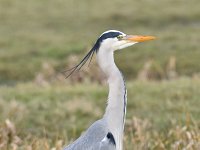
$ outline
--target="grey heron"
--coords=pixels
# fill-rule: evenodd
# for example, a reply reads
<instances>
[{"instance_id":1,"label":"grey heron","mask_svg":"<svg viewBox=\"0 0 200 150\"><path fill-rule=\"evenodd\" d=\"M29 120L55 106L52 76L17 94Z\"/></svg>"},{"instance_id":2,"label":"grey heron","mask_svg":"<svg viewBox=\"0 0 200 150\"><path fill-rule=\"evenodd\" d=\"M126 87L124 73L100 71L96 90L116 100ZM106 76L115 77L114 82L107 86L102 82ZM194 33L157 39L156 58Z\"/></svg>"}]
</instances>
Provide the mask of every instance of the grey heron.
<instances>
[{"instance_id":1,"label":"grey heron","mask_svg":"<svg viewBox=\"0 0 200 150\"><path fill-rule=\"evenodd\" d=\"M116 65L114 61L114 51L122 49L133 45L139 42L141 42L155 39L155 36L149 36L127 35L120 31L114 30L110 30L101 34L92 48L79 64L67 71L71 71L70 72L67 77L77 70L79 70L86 63L89 58L93 58L92 57L95 52L97 56L97 61L99 66L106 77L109 85L109 91L107 105L105 113L101 119L93 123L79 138L69 145L63 148L63 150L123 150L123 138L125 119L126 114L127 96L127 92L124 79L122 74Z\"/></svg>"}]
</instances>

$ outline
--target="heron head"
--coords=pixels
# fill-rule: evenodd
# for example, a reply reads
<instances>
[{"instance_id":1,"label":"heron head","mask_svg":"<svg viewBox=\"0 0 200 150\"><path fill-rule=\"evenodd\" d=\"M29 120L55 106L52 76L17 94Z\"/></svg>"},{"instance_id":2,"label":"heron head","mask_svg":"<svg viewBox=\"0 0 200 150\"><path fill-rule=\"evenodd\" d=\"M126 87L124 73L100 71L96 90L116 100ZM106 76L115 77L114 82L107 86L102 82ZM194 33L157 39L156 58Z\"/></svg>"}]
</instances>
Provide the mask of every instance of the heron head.
<instances>
[{"instance_id":1,"label":"heron head","mask_svg":"<svg viewBox=\"0 0 200 150\"><path fill-rule=\"evenodd\" d=\"M94 49L98 50L97 51L101 48L102 48L115 51L115 50L119 50L133 45L139 42L142 42L152 40L156 38L153 36L147 36L131 35L127 35L124 33L120 31L114 30L110 30L101 34L101 35L96 42L94 46Z\"/></svg>"},{"instance_id":2,"label":"heron head","mask_svg":"<svg viewBox=\"0 0 200 150\"><path fill-rule=\"evenodd\" d=\"M81 62L72 68L66 70L62 72L64 73L68 73L66 77L66 78L68 77L76 71L81 69L84 64L90 59L91 62L93 56L96 51L97 54L99 50L100 52L100 49L112 51L119 50L133 45L139 42L142 42L152 40L156 38L153 36L147 36L131 35L127 35L124 33L120 31L114 30L109 30L101 34L92 48L81 61Z\"/></svg>"}]
</instances>

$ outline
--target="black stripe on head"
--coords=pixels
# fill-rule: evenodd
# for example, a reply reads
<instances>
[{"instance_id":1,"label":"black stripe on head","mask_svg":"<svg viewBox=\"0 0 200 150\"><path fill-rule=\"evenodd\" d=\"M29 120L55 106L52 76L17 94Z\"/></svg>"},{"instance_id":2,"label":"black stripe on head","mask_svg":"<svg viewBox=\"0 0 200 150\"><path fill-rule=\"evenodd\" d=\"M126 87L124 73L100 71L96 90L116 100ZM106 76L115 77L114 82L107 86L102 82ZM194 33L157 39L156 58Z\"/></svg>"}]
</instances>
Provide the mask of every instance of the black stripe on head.
<instances>
[{"instance_id":1,"label":"black stripe on head","mask_svg":"<svg viewBox=\"0 0 200 150\"><path fill-rule=\"evenodd\" d=\"M93 47L81 61L80 63L70 69L65 70L62 72L66 75L66 79L67 78L73 74L75 72L80 70L85 64L88 60L90 57L89 65L95 52L97 52L99 48L101 43L102 43L102 41L109 38L113 38L123 34L124 33L117 31L113 30L109 30L111 31L104 32L98 39Z\"/></svg>"},{"instance_id":2,"label":"black stripe on head","mask_svg":"<svg viewBox=\"0 0 200 150\"><path fill-rule=\"evenodd\" d=\"M122 33L117 31L109 31L111 32L106 32L102 34L96 42L94 46L94 48L98 51L99 48L103 40L104 41L106 39L110 38L114 38L120 35L122 35Z\"/></svg>"},{"instance_id":3,"label":"black stripe on head","mask_svg":"<svg viewBox=\"0 0 200 150\"><path fill-rule=\"evenodd\" d=\"M110 132L108 132L107 136L106 136L110 143L114 145L116 145L116 144L113 134Z\"/></svg>"}]
</instances>

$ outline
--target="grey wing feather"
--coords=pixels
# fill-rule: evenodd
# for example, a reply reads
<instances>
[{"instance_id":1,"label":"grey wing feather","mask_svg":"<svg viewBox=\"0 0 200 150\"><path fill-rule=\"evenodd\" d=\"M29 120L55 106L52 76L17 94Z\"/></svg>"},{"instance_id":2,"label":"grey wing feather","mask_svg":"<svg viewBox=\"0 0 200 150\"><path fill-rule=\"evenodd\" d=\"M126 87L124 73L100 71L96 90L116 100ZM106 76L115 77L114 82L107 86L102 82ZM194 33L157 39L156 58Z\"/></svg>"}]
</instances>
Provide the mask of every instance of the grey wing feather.
<instances>
[{"instance_id":1,"label":"grey wing feather","mask_svg":"<svg viewBox=\"0 0 200 150\"><path fill-rule=\"evenodd\" d=\"M64 148L63 150L115 150L115 146L114 146L110 143L105 140L106 136L108 132L108 131L105 120L101 119L92 124L85 133L81 136L75 141L69 145Z\"/></svg>"},{"instance_id":2,"label":"grey wing feather","mask_svg":"<svg viewBox=\"0 0 200 150\"><path fill-rule=\"evenodd\" d=\"M111 142L110 139L107 138L107 135L101 142L99 146L98 145L99 149L100 150L116 150L116 145ZM97 149L98 149L98 148L97 147Z\"/></svg>"}]
</instances>

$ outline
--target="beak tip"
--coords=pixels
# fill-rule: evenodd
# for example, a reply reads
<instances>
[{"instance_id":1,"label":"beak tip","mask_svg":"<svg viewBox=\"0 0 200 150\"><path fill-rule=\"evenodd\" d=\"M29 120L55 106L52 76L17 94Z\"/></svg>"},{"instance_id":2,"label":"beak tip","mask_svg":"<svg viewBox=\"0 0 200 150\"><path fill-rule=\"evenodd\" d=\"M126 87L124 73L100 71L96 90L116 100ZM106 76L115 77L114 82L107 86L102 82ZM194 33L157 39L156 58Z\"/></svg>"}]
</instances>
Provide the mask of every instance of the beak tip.
<instances>
[{"instance_id":1,"label":"beak tip","mask_svg":"<svg viewBox=\"0 0 200 150\"><path fill-rule=\"evenodd\" d=\"M151 40L155 40L157 38L155 36L151 36Z\"/></svg>"}]
</instances>

